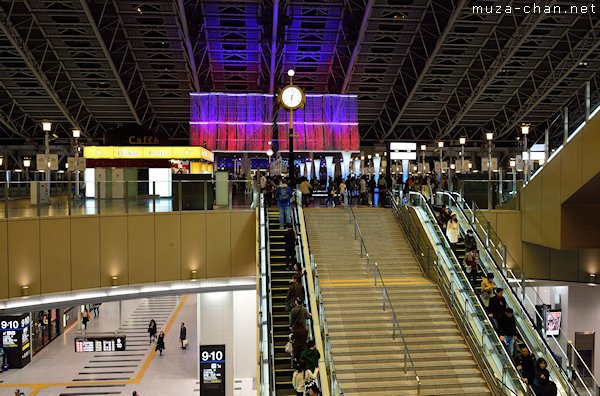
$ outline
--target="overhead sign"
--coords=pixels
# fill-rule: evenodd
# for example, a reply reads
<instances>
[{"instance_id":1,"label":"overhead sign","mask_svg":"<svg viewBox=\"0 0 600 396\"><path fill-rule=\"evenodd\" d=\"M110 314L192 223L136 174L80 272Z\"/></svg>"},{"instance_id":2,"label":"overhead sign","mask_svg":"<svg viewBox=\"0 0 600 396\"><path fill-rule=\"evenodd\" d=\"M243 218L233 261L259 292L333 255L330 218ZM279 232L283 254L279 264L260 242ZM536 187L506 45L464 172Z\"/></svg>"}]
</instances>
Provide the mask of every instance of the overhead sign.
<instances>
[{"instance_id":1,"label":"overhead sign","mask_svg":"<svg viewBox=\"0 0 600 396\"><path fill-rule=\"evenodd\" d=\"M202 147L190 146L85 146L83 153L85 158L90 159L182 159L214 161L214 154L210 151Z\"/></svg>"},{"instance_id":2,"label":"overhead sign","mask_svg":"<svg viewBox=\"0 0 600 396\"><path fill-rule=\"evenodd\" d=\"M76 337L74 341L75 348L75 352L120 352L126 350L126 335L114 335L116 336L96 337Z\"/></svg>"},{"instance_id":3,"label":"overhead sign","mask_svg":"<svg viewBox=\"0 0 600 396\"><path fill-rule=\"evenodd\" d=\"M28 364L31 360L30 327L30 318L29 314L12 316L4 316L0 317L0 338L2 341L2 345L7 356L7 361L10 368L21 368Z\"/></svg>"},{"instance_id":4,"label":"overhead sign","mask_svg":"<svg viewBox=\"0 0 600 396\"><path fill-rule=\"evenodd\" d=\"M393 160L415 160L417 155L416 152L397 152L394 151L390 152L390 159Z\"/></svg>"},{"instance_id":5,"label":"overhead sign","mask_svg":"<svg viewBox=\"0 0 600 396\"><path fill-rule=\"evenodd\" d=\"M483 172L487 172L488 170L488 159L489 158L485 157L483 159L482 157L482 162L481 171ZM491 170L494 171L498 170L498 159L496 158L491 158Z\"/></svg>"},{"instance_id":6,"label":"overhead sign","mask_svg":"<svg viewBox=\"0 0 600 396\"><path fill-rule=\"evenodd\" d=\"M416 151L417 145L416 143L400 142L391 142L390 145L390 150L393 151Z\"/></svg>"},{"instance_id":7,"label":"overhead sign","mask_svg":"<svg viewBox=\"0 0 600 396\"><path fill-rule=\"evenodd\" d=\"M36 169L39 170L45 170L46 168L46 164L49 163L49 169L52 170L58 170L58 155L56 154L49 154L48 159L47 161L46 158L45 154L37 154L36 157Z\"/></svg>"},{"instance_id":8,"label":"overhead sign","mask_svg":"<svg viewBox=\"0 0 600 396\"><path fill-rule=\"evenodd\" d=\"M226 387L225 380L226 376L225 363L225 345L200 345L200 394L210 396L225 396Z\"/></svg>"},{"instance_id":9,"label":"overhead sign","mask_svg":"<svg viewBox=\"0 0 600 396\"><path fill-rule=\"evenodd\" d=\"M74 172L76 167L75 166L75 157L68 157L68 162L67 160L68 166L68 170ZM78 167L77 165L78 170L85 170L86 168L86 159L82 157L78 157Z\"/></svg>"}]
</instances>

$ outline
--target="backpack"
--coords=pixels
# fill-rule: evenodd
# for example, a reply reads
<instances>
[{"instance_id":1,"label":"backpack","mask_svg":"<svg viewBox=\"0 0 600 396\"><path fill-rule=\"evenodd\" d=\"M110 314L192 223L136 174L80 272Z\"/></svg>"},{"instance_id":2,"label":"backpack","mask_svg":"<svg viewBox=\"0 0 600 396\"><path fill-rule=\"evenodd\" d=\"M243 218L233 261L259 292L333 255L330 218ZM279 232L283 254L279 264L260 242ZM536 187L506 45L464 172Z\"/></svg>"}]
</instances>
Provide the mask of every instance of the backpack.
<instances>
[{"instance_id":1,"label":"backpack","mask_svg":"<svg viewBox=\"0 0 600 396\"><path fill-rule=\"evenodd\" d=\"M552 381L549 381L545 384L544 389L544 394L550 396L556 396L558 393L556 384Z\"/></svg>"},{"instance_id":2,"label":"backpack","mask_svg":"<svg viewBox=\"0 0 600 396\"><path fill-rule=\"evenodd\" d=\"M280 190L279 194L278 201L282 202L286 202L290 200L289 187L281 187Z\"/></svg>"}]
</instances>

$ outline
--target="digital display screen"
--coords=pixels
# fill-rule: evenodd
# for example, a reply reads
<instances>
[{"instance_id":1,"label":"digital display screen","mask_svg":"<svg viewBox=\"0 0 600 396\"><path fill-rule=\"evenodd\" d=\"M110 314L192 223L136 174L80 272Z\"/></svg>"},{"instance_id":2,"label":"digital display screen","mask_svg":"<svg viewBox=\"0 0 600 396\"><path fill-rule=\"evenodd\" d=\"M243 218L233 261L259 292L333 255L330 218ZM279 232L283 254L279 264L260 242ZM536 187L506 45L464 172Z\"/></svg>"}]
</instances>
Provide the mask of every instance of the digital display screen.
<instances>
[{"instance_id":1,"label":"digital display screen","mask_svg":"<svg viewBox=\"0 0 600 396\"><path fill-rule=\"evenodd\" d=\"M97 337L79 338L75 338L75 352L120 352L126 350L126 339L124 335L123 336L107 337Z\"/></svg>"},{"instance_id":2,"label":"digital display screen","mask_svg":"<svg viewBox=\"0 0 600 396\"><path fill-rule=\"evenodd\" d=\"M548 336L558 336L560 332L560 329L562 313L561 310L546 310L546 317L545 322L546 334Z\"/></svg>"},{"instance_id":3,"label":"digital display screen","mask_svg":"<svg viewBox=\"0 0 600 396\"><path fill-rule=\"evenodd\" d=\"M225 360L225 345L200 345L200 376L201 394L213 396L218 396L225 395L225 375L226 371Z\"/></svg>"}]
</instances>

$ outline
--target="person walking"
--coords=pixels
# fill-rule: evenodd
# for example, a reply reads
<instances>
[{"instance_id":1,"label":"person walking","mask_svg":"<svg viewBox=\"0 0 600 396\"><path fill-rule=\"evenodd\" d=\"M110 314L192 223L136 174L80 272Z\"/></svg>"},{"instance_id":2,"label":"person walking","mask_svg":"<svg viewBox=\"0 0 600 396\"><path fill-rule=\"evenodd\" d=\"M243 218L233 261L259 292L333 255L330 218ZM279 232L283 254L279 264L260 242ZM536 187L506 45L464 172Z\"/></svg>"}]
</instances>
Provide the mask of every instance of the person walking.
<instances>
[{"instance_id":1,"label":"person walking","mask_svg":"<svg viewBox=\"0 0 600 396\"><path fill-rule=\"evenodd\" d=\"M290 205L291 199L293 192L291 188L287 185L285 177L277 188L275 192L275 199L277 203L279 210L279 224L281 229L283 229L285 223L291 223L291 216Z\"/></svg>"},{"instance_id":2,"label":"person walking","mask_svg":"<svg viewBox=\"0 0 600 396\"><path fill-rule=\"evenodd\" d=\"M300 357L300 361L304 361L306 363L306 367L313 372L315 372L315 370L318 366L318 362L320 358L320 352L316 348L316 344L314 340L308 340L306 349L301 353Z\"/></svg>"},{"instance_id":3,"label":"person walking","mask_svg":"<svg viewBox=\"0 0 600 396\"><path fill-rule=\"evenodd\" d=\"M164 331L161 331L158 336L156 347L155 351L159 351L160 355L161 357L164 349L165 350L166 349L164 339L165 336Z\"/></svg>"},{"instance_id":4,"label":"person walking","mask_svg":"<svg viewBox=\"0 0 600 396\"><path fill-rule=\"evenodd\" d=\"M302 205L305 207L309 206L310 202L312 186L310 182L305 178L304 178L299 187L300 190L302 195Z\"/></svg>"},{"instance_id":5,"label":"person walking","mask_svg":"<svg viewBox=\"0 0 600 396\"><path fill-rule=\"evenodd\" d=\"M88 312L87 308L84 308L84 310L81 314L83 329L84 331L87 330L87 325L90 319L89 310Z\"/></svg>"},{"instance_id":6,"label":"person walking","mask_svg":"<svg viewBox=\"0 0 600 396\"><path fill-rule=\"evenodd\" d=\"M153 318L151 319L149 323L147 332L149 333L149 343L151 344L156 336L157 332L157 325Z\"/></svg>"},{"instance_id":7,"label":"person walking","mask_svg":"<svg viewBox=\"0 0 600 396\"><path fill-rule=\"evenodd\" d=\"M179 337L182 349L186 349L187 347L188 342L187 339L187 330L184 323L182 322L180 329L180 335Z\"/></svg>"},{"instance_id":8,"label":"person walking","mask_svg":"<svg viewBox=\"0 0 600 396\"><path fill-rule=\"evenodd\" d=\"M97 318L99 315L99 308L101 304L99 303L95 303L97 304L93 304L93 308L94 318Z\"/></svg>"},{"instance_id":9,"label":"person walking","mask_svg":"<svg viewBox=\"0 0 600 396\"><path fill-rule=\"evenodd\" d=\"M284 235L284 242L286 262L286 270L291 270L293 265L293 261L296 255L296 249L297 235L290 222L286 224L287 229Z\"/></svg>"},{"instance_id":10,"label":"person walking","mask_svg":"<svg viewBox=\"0 0 600 396\"><path fill-rule=\"evenodd\" d=\"M305 364L303 361L299 361L296 365L295 370L292 377L292 383L295 390L297 396L305 396L305 387L307 383L312 380L317 378L318 372L318 367L313 374L312 370L307 369Z\"/></svg>"},{"instance_id":11,"label":"person walking","mask_svg":"<svg viewBox=\"0 0 600 396\"><path fill-rule=\"evenodd\" d=\"M359 190L360 196L360 200L359 204L362 205L368 205L368 193L366 177L367 176L363 175L360 180L360 185Z\"/></svg>"},{"instance_id":12,"label":"person walking","mask_svg":"<svg viewBox=\"0 0 600 396\"><path fill-rule=\"evenodd\" d=\"M344 180L343 179L340 183L339 188L339 194L341 197L343 207L348 207L348 201L347 188L346 184Z\"/></svg>"},{"instance_id":13,"label":"person walking","mask_svg":"<svg viewBox=\"0 0 600 396\"><path fill-rule=\"evenodd\" d=\"M458 243L460 233L459 229L459 225L457 217L455 213L453 213L450 219L447 224L446 229L446 235L450 243L452 250L456 250L456 243Z\"/></svg>"},{"instance_id":14,"label":"person walking","mask_svg":"<svg viewBox=\"0 0 600 396\"><path fill-rule=\"evenodd\" d=\"M517 331L516 326L516 322L512 308L506 308L505 313L498 318L498 333L500 340L504 342L508 349L509 356L512 358L514 357L515 347L515 338Z\"/></svg>"},{"instance_id":15,"label":"person walking","mask_svg":"<svg viewBox=\"0 0 600 396\"><path fill-rule=\"evenodd\" d=\"M336 192L334 183L332 178L330 178L328 187L327 188L327 197L325 203L326 207L330 207L330 203L332 207L335 207L335 202L334 200Z\"/></svg>"}]
</instances>

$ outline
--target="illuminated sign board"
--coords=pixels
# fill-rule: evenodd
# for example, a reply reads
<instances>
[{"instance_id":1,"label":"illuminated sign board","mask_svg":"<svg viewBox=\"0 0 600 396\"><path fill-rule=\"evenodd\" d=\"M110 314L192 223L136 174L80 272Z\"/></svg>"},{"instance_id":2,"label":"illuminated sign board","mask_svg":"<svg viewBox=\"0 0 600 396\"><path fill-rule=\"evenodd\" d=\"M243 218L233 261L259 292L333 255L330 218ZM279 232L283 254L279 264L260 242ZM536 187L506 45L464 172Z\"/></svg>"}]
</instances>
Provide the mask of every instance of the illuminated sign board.
<instances>
[{"instance_id":1,"label":"illuminated sign board","mask_svg":"<svg viewBox=\"0 0 600 396\"><path fill-rule=\"evenodd\" d=\"M225 378L225 345L200 345L200 392L203 395L218 396L225 396L226 389Z\"/></svg>"},{"instance_id":2,"label":"illuminated sign board","mask_svg":"<svg viewBox=\"0 0 600 396\"><path fill-rule=\"evenodd\" d=\"M76 337L74 341L75 348L75 352L120 352L126 350L126 335L115 335L117 336L97 337Z\"/></svg>"},{"instance_id":3,"label":"illuminated sign board","mask_svg":"<svg viewBox=\"0 0 600 396\"><path fill-rule=\"evenodd\" d=\"M180 146L84 146L84 157L87 159L180 159L214 161L214 154L210 151L202 147Z\"/></svg>"},{"instance_id":4,"label":"illuminated sign board","mask_svg":"<svg viewBox=\"0 0 600 396\"><path fill-rule=\"evenodd\" d=\"M30 318L29 314L25 314L14 316L0 316L0 339L7 355L8 364L10 368L22 368L30 362L31 358L30 329Z\"/></svg>"}]
</instances>

